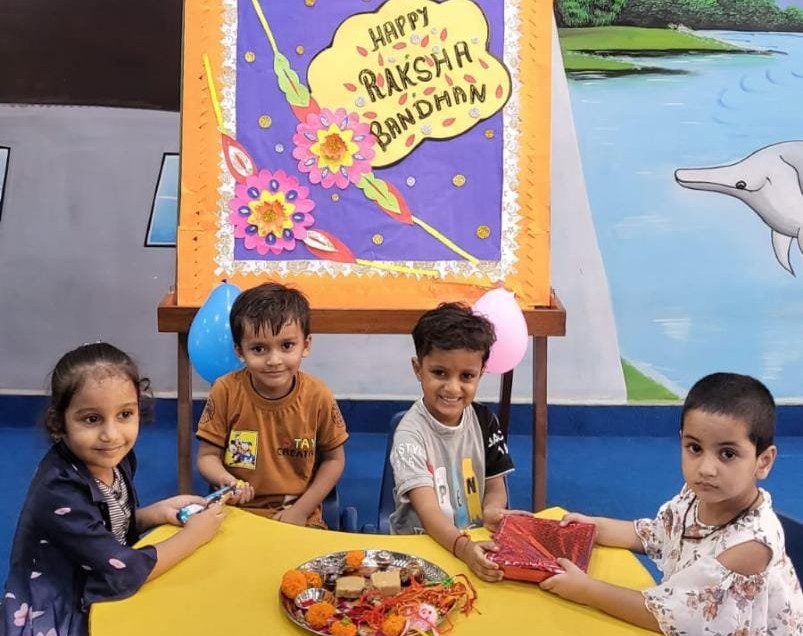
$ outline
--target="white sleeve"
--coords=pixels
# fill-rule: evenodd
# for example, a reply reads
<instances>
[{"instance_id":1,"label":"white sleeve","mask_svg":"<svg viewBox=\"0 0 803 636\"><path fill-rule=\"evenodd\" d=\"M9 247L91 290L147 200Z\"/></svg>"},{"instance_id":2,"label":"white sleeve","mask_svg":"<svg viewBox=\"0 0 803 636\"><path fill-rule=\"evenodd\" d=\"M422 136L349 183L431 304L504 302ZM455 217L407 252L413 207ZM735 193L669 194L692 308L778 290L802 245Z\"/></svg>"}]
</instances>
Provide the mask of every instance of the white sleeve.
<instances>
[{"instance_id":1,"label":"white sleeve","mask_svg":"<svg viewBox=\"0 0 803 636\"><path fill-rule=\"evenodd\" d=\"M428 467L426 449L420 435L412 431L397 429L394 435L394 439L390 455L390 462L393 470L396 489L396 496L400 497L414 488L425 486L435 487L433 476Z\"/></svg>"}]
</instances>

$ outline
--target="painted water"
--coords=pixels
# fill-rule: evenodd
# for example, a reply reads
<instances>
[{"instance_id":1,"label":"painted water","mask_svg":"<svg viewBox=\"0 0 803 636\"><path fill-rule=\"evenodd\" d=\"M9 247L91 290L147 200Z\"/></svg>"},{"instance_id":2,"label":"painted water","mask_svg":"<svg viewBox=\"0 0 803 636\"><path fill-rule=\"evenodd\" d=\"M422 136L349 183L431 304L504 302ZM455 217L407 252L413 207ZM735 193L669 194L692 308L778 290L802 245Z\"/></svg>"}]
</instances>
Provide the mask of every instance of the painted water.
<instances>
[{"instance_id":1,"label":"painted water","mask_svg":"<svg viewBox=\"0 0 803 636\"><path fill-rule=\"evenodd\" d=\"M726 32L718 31L707 34L744 47L769 51L767 55L727 54L672 56L639 60L642 64L686 71L682 74L647 74L569 82L590 203L610 285L622 357L681 393L703 374L716 370L729 370L756 375L781 399L803 398L803 257L793 241L791 263L798 273L797 278L782 268L773 254L769 227L743 202L721 194L683 189L674 180L675 169L730 164L765 146L784 141L803 140L803 34Z\"/></svg>"}]
</instances>

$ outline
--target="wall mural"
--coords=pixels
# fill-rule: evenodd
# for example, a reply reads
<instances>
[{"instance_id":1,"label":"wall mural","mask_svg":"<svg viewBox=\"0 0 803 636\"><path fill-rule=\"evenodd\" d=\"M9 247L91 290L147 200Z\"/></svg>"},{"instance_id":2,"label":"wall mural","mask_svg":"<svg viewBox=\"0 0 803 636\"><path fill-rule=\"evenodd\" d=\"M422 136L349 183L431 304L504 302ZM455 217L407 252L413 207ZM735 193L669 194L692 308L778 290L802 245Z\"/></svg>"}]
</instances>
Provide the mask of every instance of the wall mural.
<instances>
[{"instance_id":1,"label":"wall mural","mask_svg":"<svg viewBox=\"0 0 803 636\"><path fill-rule=\"evenodd\" d=\"M681 394L702 374L722 368L757 375L782 399L803 397L799 379L803 373L803 289L794 272L802 270L800 232L803 215L803 122L798 109L803 93L803 2L786 0L635 0L601 3L590 0L558 0L555 11L591 210L609 281L629 399L669 399Z\"/></svg>"}]
</instances>

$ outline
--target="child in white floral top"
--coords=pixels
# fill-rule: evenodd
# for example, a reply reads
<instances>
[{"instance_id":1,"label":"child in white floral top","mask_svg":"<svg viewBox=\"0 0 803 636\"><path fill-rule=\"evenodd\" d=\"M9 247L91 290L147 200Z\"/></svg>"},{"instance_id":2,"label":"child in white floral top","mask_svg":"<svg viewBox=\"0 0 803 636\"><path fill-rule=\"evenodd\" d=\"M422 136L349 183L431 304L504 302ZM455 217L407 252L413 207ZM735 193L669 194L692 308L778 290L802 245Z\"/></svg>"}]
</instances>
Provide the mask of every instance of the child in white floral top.
<instances>
[{"instance_id":1,"label":"child in white floral top","mask_svg":"<svg viewBox=\"0 0 803 636\"><path fill-rule=\"evenodd\" d=\"M783 530L772 508L770 495L756 484L769 474L778 451L773 443L775 423L775 402L766 387L754 378L730 373L714 373L697 382L686 397L681 417L682 471L686 483L679 494L661 507L656 518L630 522L571 513L564 517L562 524L579 521L597 524L597 544L644 552L655 561L665 576L659 585L640 592L612 585L590 577L567 560L559 559L566 571L543 581L541 587L567 599L586 604L640 626L669 635L698 634L737 636L766 635L803 635L803 594L793 567L785 551Z\"/></svg>"}]
</instances>

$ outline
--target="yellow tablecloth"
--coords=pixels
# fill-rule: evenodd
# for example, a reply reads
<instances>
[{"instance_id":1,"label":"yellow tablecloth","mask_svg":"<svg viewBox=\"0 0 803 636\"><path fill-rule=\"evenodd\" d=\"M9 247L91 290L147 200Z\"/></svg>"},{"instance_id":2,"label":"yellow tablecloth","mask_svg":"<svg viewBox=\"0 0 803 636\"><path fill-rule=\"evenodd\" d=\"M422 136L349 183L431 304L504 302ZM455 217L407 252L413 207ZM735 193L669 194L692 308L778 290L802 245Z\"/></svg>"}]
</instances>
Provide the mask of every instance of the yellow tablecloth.
<instances>
[{"instance_id":1,"label":"yellow tablecloth","mask_svg":"<svg viewBox=\"0 0 803 636\"><path fill-rule=\"evenodd\" d=\"M279 607L278 592L282 574L302 562L332 552L354 549L386 549L417 555L435 563L451 574L470 572L465 565L427 536L398 536L354 534L307 529L262 518L231 507L220 532L209 544L126 600L92 605L90 618L91 636L129 636L254 634L302 636L305 632L287 618ZM536 585L507 581L490 584L469 575L478 592L477 610L468 617L454 612L455 636L499 634L524 634L600 636L650 633L589 608L565 601L539 589ZM626 550L596 547L588 571L595 577L635 589L642 589L653 585L652 578L633 555ZM158 541L175 532L175 528L163 527L155 530L149 539ZM560 518L564 511L552 507L538 515L547 518ZM473 538L488 538L487 530L474 530Z\"/></svg>"}]
</instances>

